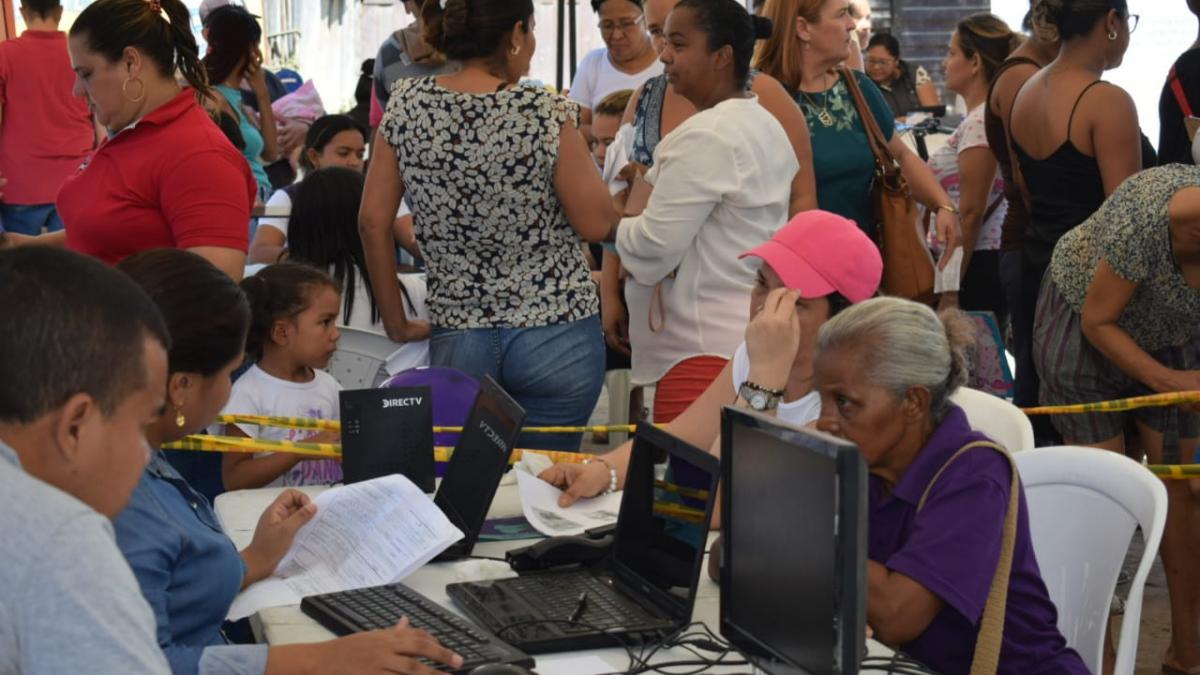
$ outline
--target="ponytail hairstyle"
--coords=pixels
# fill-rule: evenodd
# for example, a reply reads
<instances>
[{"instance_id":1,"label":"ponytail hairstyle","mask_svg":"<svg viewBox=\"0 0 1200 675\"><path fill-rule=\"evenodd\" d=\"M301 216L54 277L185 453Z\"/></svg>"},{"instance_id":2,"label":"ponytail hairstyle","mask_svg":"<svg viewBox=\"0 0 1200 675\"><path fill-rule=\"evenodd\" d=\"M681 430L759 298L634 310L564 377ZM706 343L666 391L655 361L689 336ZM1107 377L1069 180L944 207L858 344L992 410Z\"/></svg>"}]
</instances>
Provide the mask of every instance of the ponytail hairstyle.
<instances>
[{"instance_id":1,"label":"ponytail hairstyle","mask_svg":"<svg viewBox=\"0 0 1200 675\"><path fill-rule=\"evenodd\" d=\"M262 31L258 21L243 6L230 4L219 7L208 14L205 23L209 48L209 52L203 59L209 81L215 85L224 82L248 56L252 48L261 41Z\"/></svg>"},{"instance_id":2,"label":"ponytail hairstyle","mask_svg":"<svg viewBox=\"0 0 1200 675\"><path fill-rule=\"evenodd\" d=\"M60 0L21 0L21 7L39 17L43 19L50 19L55 12L61 10L61 4Z\"/></svg>"},{"instance_id":3,"label":"ponytail hairstyle","mask_svg":"<svg viewBox=\"0 0 1200 675\"><path fill-rule=\"evenodd\" d=\"M825 352L841 347L860 348L868 380L889 390L898 401L913 387L923 387L930 392L930 412L935 423L940 422L950 407L949 397L967 381L969 370L967 350L974 341L974 328L962 312L954 310L936 314L926 305L895 297L878 297L861 302L842 311L822 325L818 335L818 358Z\"/></svg>"},{"instance_id":4,"label":"ponytail hairstyle","mask_svg":"<svg viewBox=\"0 0 1200 675\"><path fill-rule=\"evenodd\" d=\"M427 43L437 51L451 59L462 61L496 56L503 49L502 40L515 24L520 23L524 34L530 31L530 21L534 13L532 0L426 0L420 13L425 29L424 37Z\"/></svg>"},{"instance_id":5,"label":"ponytail hairstyle","mask_svg":"<svg viewBox=\"0 0 1200 675\"><path fill-rule=\"evenodd\" d=\"M156 65L163 77L173 79L177 70L200 97L210 94L207 75L199 57L197 44L190 25L190 11L181 0L98 0L84 9L70 28L70 37L84 37L90 51L98 53L111 63L119 62L126 47L134 47Z\"/></svg>"},{"instance_id":6,"label":"ponytail hairstyle","mask_svg":"<svg viewBox=\"0 0 1200 675\"><path fill-rule=\"evenodd\" d=\"M756 42L771 37L774 25L770 19L750 14L738 0L681 0L675 8L688 8L693 12L698 26L706 34L709 51L717 51L728 44L733 50L733 74L735 87L740 90L745 89L749 78L750 66Z\"/></svg>"},{"instance_id":7,"label":"ponytail hairstyle","mask_svg":"<svg viewBox=\"0 0 1200 675\"><path fill-rule=\"evenodd\" d=\"M344 291L342 324L349 324L358 285L362 284L367 290L373 323L380 319L370 282L363 247L358 228L358 211L364 187L364 177L360 172L342 167L327 167L308 174L295 190L292 212L288 225L288 252L290 261L310 265L321 270L331 270L331 277Z\"/></svg>"},{"instance_id":8,"label":"ponytail hairstyle","mask_svg":"<svg viewBox=\"0 0 1200 675\"><path fill-rule=\"evenodd\" d=\"M1046 42L1065 42L1091 34L1097 23L1114 10L1123 16L1128 16L1128 6L1126 0L1038 0L1032 10L1032 20L1035 32L1040 39Z\"/></svg>"},{"instance_id":9,"label":"ponytail hairstyle","mask_svg":"<svg viewBox=\"0 0 1200 675\"><path fill-rule=\"evenodd\" d=\"M1012 31L1006 23L998 17L990 13L977 13L959 22L956 29L959 37L959 45L965 57L970 59L978 54L984 73L984 81L990 83L993 79L997 71L1012 51L1019 47L1023 39L1020 34Z\"/></svg>"},{"instance_id":10,"label":"ponytail hairstyle","mask_svg":"<svg viewBox=\"0 0 1200 675\"><path fill-rule=\"evenodd\" d=\"M801 17L812 24L820 21L821 11L827 0L771 0L763 7L762 14L771 21L773 26L784 27L775 31L759 46L753 61L754 68L776 79L794 95L799 89L802 76L803 56L804 51L802 42L796 35L794 28Z\"/></svg>"},{"instance_id":11,"label":"ponytail hairstyle","mask_svg":"<svg viewBox=\"0 0 1200 675\"><path fill-rule=\"evenodd\" d=\"M327 145L340 133L351 130L358 131L363 137L365 144L368 139L366 130L353 119L347 115L341 114L332 114L319 117L309 127L299 159L300 166L307 173L316 171L317 167L312 163L308 156L309 150L314 150L318 155L322 153Z\"/></svg>"},{"instance_id":12,"label":"ponytail hairstyle","mask_svg":"<svg viewBox=\"0 0 1200 675\"><path fill-rule=\"evenodd\" d=\"M171 337L169 353L169 373L197 373L205 377L215 375L242 355L251 319L250 306L244 293L230 277L202 257L185 250L164 248L140 252L122 260L116 267L134 280L149 296L161 313Z\"/></svg>"},{"instance_id":13,"label":"ponytail hairstyle","mask_svg":"<svg viewBox=\"0 0 1200 675\"><path fill-rule=\"evenodd\" d=\"M251 362L261 361L267 346L272 342L272 333L275 323L280 320L292 319L309 307L317 291L323 288L330 288L340 292L340 288L327 274L311 266L295 263L285 262L267 266L254 275L244 278L239 285L248 299L251 312L251 320L246 342L246 353Z\"/></svg>"}]
</instances>

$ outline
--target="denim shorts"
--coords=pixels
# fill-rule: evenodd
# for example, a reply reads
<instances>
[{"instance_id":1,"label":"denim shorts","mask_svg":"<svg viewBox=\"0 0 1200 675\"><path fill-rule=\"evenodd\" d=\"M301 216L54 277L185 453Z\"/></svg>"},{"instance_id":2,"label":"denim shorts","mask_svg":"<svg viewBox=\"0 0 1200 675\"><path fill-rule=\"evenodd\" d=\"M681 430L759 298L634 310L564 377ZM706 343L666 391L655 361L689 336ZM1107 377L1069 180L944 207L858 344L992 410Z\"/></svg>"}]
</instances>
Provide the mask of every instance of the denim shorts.
<instances>
[{"instance_id":1,"label":"denim shorts","mask_svg":"<svg viewBox=\"0 0 1200 675\"><path fill-rule=\"evenodd\" d=\"M48 232L54 232L63 229L63 223L57 213L55 205L51 204L29 205L0 204L0 231L36 236L41 233L44 226Z\"/></svg>"},{"instance_id":2,"label":"denim shorts","mask_svg":"<svg viewBox=\"0 0 1200 675\"><path fill-rule=\"evenodd\" d=\"M525 426L576 426L586 424L595 407L603 384L605 369L605 348L599 315L574 322L527 328L486 328L464 329L433 328L430 341L430 360L432 366L453 367L478 379L490 374L527 412ZM518 447L578 451L581 434L522 434Z\"/></svg>"}]
</instances>

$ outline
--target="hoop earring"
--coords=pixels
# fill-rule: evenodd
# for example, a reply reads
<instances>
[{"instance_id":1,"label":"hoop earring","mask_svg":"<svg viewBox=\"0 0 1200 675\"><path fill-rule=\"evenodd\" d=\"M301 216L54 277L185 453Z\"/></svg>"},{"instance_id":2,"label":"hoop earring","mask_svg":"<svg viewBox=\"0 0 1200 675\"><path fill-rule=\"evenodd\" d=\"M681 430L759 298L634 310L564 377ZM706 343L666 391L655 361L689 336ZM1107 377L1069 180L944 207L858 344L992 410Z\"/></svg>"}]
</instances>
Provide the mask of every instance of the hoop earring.
<instances>
[{"instance_id":1,"label":"hoop earring","mask_svg":"<svg viewBox=\"0 0 1200 675\"><path fill-rule=\"evenodd\" d=\"M519 45L515 45L510 51L510 55L515 56L519 54L521 50L521 46Z\"/></svg>"},{"instance_id":2,"label":"hoop earring","mask_svg":"<svg viewBox=\"0 0 1200 675\"><path fill-rule=\"evenodd\" d=\"M125 80L122 85L122 92L126 99L134 103L140 103L145 97L145 85L140 79L131 77ZM130 82L137 82L141 87L139 96L135 97L130 97L127 90Z\"/></svg>"},{"instance_id":3,"label":"hoop earring","mask_svg":"<svg viewBox=\"0 0 1200 675\"><path fill-rule=\"evenodd\" d=\"M1118 37L1118 33L1114 30L1110 31L1107 35L1107 39L1110 41L1116 41Z\"/></svg>"}]
</instances>

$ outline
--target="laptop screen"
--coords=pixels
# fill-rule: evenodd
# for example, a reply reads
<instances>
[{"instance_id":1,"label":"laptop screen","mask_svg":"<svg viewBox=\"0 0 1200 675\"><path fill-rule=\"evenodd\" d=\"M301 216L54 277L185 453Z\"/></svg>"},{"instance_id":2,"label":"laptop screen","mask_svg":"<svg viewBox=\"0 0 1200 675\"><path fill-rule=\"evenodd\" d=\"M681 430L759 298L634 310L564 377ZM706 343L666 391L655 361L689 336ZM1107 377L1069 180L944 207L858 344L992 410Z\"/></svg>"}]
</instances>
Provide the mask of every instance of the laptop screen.
<instances>
[{"instance_id":1,"label":"laptop screen","mask_svg":"<svg viewBox=\"0 0 1200 675\"><path fill-rule=\"evenodd\" d=\"M723 556L721 600L722 634L751 658L763 657L762 669L774 673L808 672L812 675L857 672L857 658L849 665L845 659L862 645L865 595L866 469L856 447L830 436L786 426L770 418L726 407L723 428Z\"/></svg>"},{"instance_id":2,"label":"laptop screen","mask_svg":"<svg viewBox=\"0 0 1200 675\"><path fill-rule=\"evenodd\" d=\"M526 412L490 377L485 376L471 413L466 421L434 501L456 527L463 531L465 537L446 551L451 556L470 554L511 455Z\"/></svg>"},{"instance_id":3,"label":"laptop screen","mask_svg":"<svg viewBox=\"0 0 1200 675\"><path fill-rule=\"evenodd\" d=\"M614 553L618 578L639 588L646 593L673 618L687 619L690 614L707 540L720 470L719 459L648 425L640 425L634 441L615 538Z\"/></svg>"}]
</instances>

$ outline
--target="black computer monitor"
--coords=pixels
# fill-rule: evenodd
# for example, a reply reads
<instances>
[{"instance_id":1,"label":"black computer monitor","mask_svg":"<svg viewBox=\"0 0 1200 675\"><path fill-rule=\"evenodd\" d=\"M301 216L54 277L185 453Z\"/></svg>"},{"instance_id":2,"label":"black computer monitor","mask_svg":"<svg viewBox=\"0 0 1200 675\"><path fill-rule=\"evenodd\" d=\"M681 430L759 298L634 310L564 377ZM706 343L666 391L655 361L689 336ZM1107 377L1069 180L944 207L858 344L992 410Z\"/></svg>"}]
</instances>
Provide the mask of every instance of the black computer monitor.
<instances>
[{"instance_id":1,"label":"black computer monitor","mask_svg":"<svg viewBox=\"0 0 1200 675\"><path fill-rule=\"evenodd\" d=\"M720 460L713 455L648 424L640 423L637 428L627 472L614 540L613 571L618 582L649 596L656 606L681 625L687 622L693 609L720 478Z\"/></svg>"},{"instance_id":2,"label":"black computer monitor","mask_svg":"<svg viewBox=\"0 0 1200 675\"><path fill-rule=\"evenodd\" d=\"M720 633L760 668L774 675L836 675L857 673L864 643L866 597L867 470L857 446L823 433L792 427L770 417L726 406L722 420L722 560L720 594Z\"/></svg>"},{"instance_id":3,"label":"black computer monitor","mask_svg":"<svg viewBox=\"0 0 1200 675\"><path fill-rule=\"evenodd\" d=\"M524 409L489 376L485 375L471 412L464 425L434 500L451 522L463 532L464 537L445 551L438 559L449 559L469 555L472 551L513 451L526 415Z\"/></svg>"}]
</instances>

